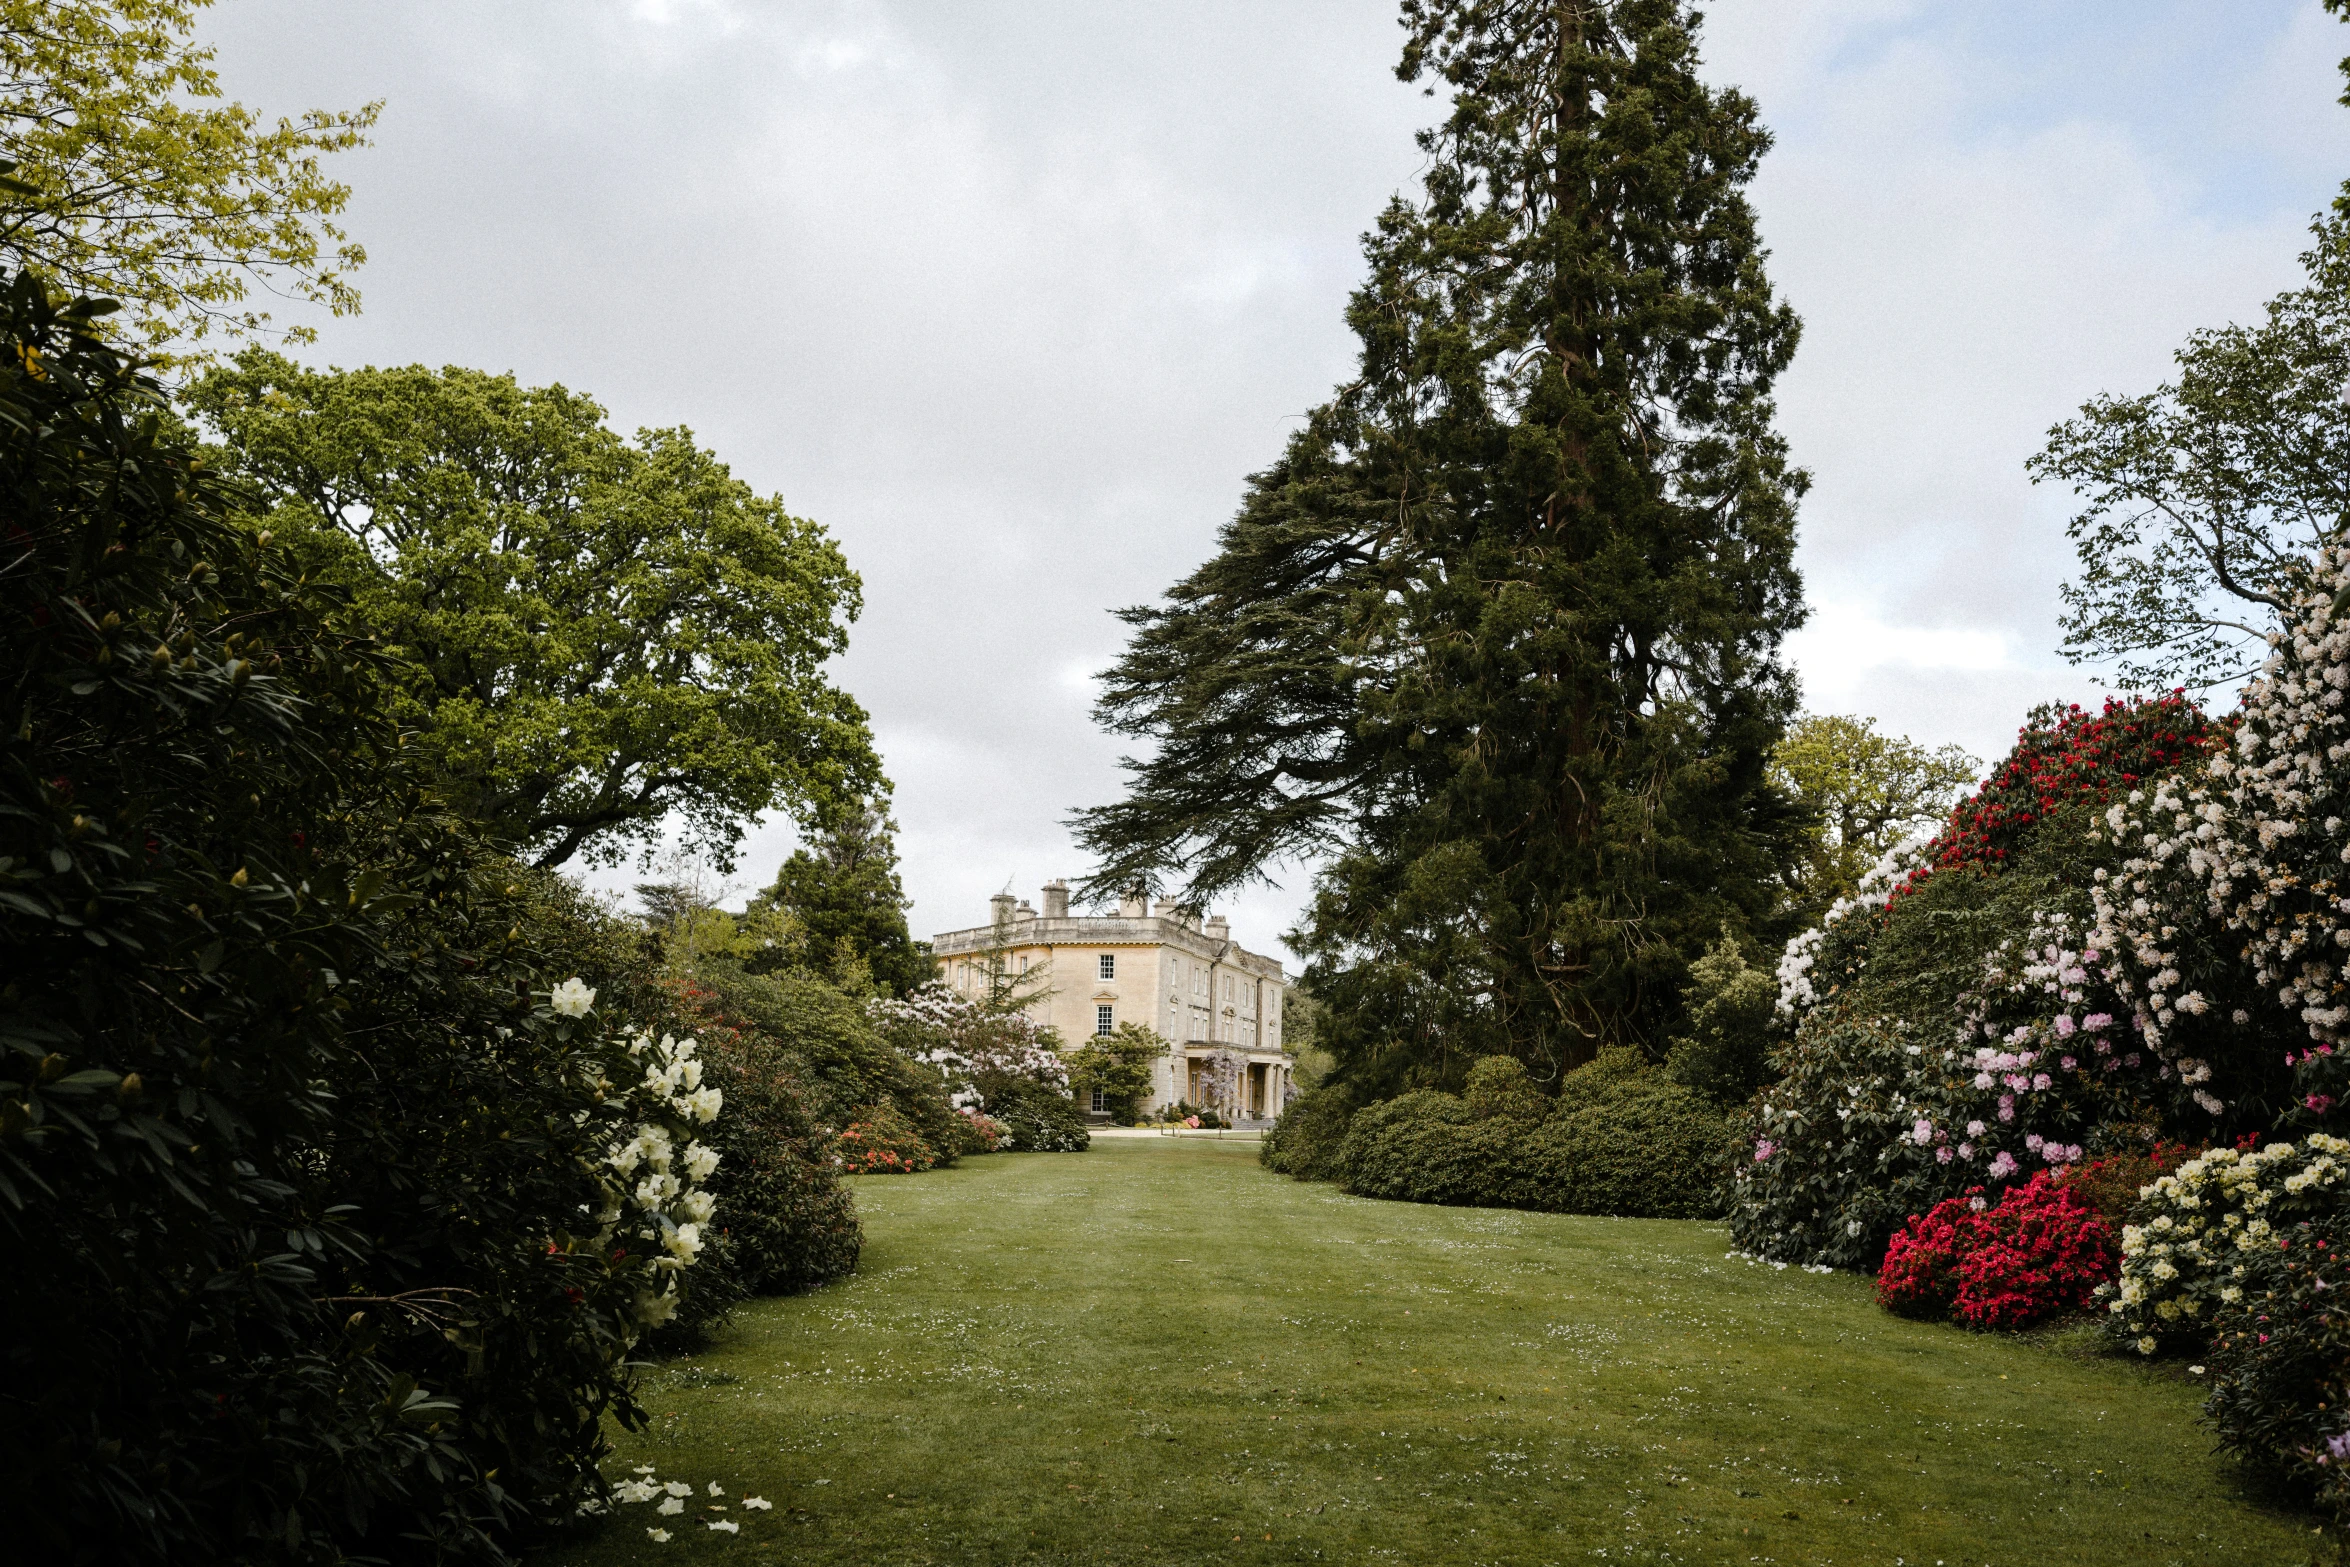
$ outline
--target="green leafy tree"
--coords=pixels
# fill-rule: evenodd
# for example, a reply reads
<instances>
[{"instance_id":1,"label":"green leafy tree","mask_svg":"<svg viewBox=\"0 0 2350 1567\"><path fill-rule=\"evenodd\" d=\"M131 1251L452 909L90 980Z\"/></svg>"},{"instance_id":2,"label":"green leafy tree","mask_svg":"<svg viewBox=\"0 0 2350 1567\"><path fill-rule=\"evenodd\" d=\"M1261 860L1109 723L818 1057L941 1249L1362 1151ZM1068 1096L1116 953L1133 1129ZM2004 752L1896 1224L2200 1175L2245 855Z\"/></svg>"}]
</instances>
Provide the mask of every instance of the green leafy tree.
<instances>
[{"instance_id":1,"label":"green leafy tree","mask_svg":"<svg viewBox=\"0 0 2350 1567\"><path fill-rule=\"evenodd\" d=\"M1662 1047L1687 962L1722 925L1766 918L1799 845L1798 819L1766 778L1765 761L1796 701L1778 645L1804 614L1793 559L1795 502L1805 486L1772 426L1771 385L1794 351L1798 321L1772 294L1745 189L1769 140L1749 99L1700 79L1693 16L1678 0L1409 0L1401 77L1442 84L1452 112L1420 140L1429 163L1420 200L1392 204L1367 242L1368 280L1351 301L1361 368L1251 485L1215 556L1157 605L1124 612L1135 631L1097 710L1112 731L1153 741L1123 801L1079 815L1080 837L1099 860L1087 894L1179 880L1195 905L1288 859L1325 859L1297 938L1340 1070L1365 1081L1454 1080L1481 1054L1514 1055L1545 1083L1607 1043Z\"/></svg>"},{"instance_id":2,"label":"green leafy tree","mask_svg":"<svg viewBox=\"0 0 2350 1567\"><path fill-rule=\"evenodd\" d=\"M2083 507L2068 525L2081 569L2064 588L2064 654L2075 662L2110 663L2121 685L2143 689L2205 689L2239 679L2254 670L2315 546L2350 524L2350 410L2342 401L2350 380L2350 215L2339 210L2314 224L2315 243L2302 257L2307 284L2271 300L2260 323L2198 332L2175 354L2178 376L2148 394L2098 397L2050 432L2047 445L2027 465L2036 482L2060 482L2079 493Z\"/></svg>"},{"instance_id":3,"label":"green leafy tree","mask_svg":"<svg viewBox=\"0 0 2350 1567\"><path fill-rule=\"evenodd\" d=\"M584 857L611 864L658 841L665 818L682 819L687 840L725 871L749 819L779 806L807 819L883 788L863 710L824 675L860 606L860 583L825 531L748 488L682 429L644 430L632 442L609 430L590 398L467 369L309 370L271 352L252 349L192 387L189 402L223 437L231 465L261 493L270 525L298 542L318 573L348 589L359 618L415 667L401 709L454 801L542 868Z\"/></svg>"},{"instance_id":4,"label":"green leafy tree","mask_svg":"<svg viewBox=\"0 0 2350 1567\"><path fill-rule=\"evenodd\" d=\"M1982 763L1954 744L1930 749L1906 737L1880 734L1871 719L1839 715L1806 715L1793 723L1771 755L1771 772L1780 790L1813 814L1806 854L1793 894L1796 905L1809 915L1850 894L1870 867L1903 839L1944 819L1958 795L1981 775Z\"/></svg>"},{"instance_id":5,"label":"green leafy tree","mask_svg":"<svg viewBox=\"0 0 2350 1567\"><path fill-rule=\"evenodd\" d=\"M897 825L877 803L855 800L818 814L806 843L784 862L773 885L752 903L753 912L769 908L792 916L804 933L809 958L840 971L859 965L872 983L900 996L937 977L926 943L917 943L910 934L894 839Z\"/></svg>"},{"instance_id":6,"label":"green leafy tree","mask_svg":"<svg viewBox=\"0 0 2350 1567\"><path fill-rule=\"evenodd\" d=\"M1688 1032L1674 1041L1667 1063L1667 1075L1718 1103L1737 1104L1768 1079L1768 1037L1779 992L1773 974L1752 966L1736 936L1725 930L1721 939L1693 964L1685 1004Z\"/></svg>"},{"instance_id":7,"label":"green leafy tree","mask_svg":"<svg viewBox=\"0 0 2350 1567\"><path fill-rule=\"evenodd\" d=\"M0 250L68 293L116 297L128 305L121 328L144 346L197 355L214 333L234 340L267 331L272 317L246 305L254 286L348 315L360 306L349 276L366 258L335 223L349 188L325 176L321 158L364 145L381 103L349 111L315 110L271 126L242 104L224 102L209 50L191 41L195 13L209 0L0 0L0 151L20 189L0 217ZM298 326L282 334L300 342L315 334Z\"/></svg>"},{"instance_id":8,"label":"green leafy tree","mask_svg":"<svg viewBox=\"0 0 2350 1567\"><path fill-rule=\"evenodd\" d=\"M1105 1107L1113 1120L1124 1125L1135 1120L1141 1103L1152 1091L1154 1068L1169 1055L1174 1046L1149 1026L1130 1022L1119 1024L1111 1034L1090 1037L1067 1057L1071 1087L1083 1091L1098 1089L1103 1094Z\"/></svg>"}]
</instances>

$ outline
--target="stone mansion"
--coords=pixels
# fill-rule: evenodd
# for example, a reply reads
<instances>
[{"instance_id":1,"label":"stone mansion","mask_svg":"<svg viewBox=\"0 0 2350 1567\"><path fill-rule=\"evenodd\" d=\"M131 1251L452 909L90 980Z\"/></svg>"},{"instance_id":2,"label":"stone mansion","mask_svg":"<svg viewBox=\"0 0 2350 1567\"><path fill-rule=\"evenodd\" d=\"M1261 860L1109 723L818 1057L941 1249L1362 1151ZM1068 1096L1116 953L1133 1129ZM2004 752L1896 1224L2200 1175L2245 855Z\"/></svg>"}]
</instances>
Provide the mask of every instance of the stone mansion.
<instances>
[{"instance_id":1,"label":"stone mansion","mask_svg":"<svg viewBox=\"0 0 2350 1567\"><path fill-rule=\"evenodd\" d=\"M1045 989L1030 1014L1071 1043L1129 1021L1149 1026L1174 1045L1168 1058L1159 1064L1146 1110L1182 1101L1203 1105L1210 1098L1215 1054L1228 1050L1240 1060L1237 1106L1226 1107L1238 1123L1266 1122L1279 1114L1291 1087L1295 1058L1282 1046L1281 1023L1286 980L1279 961L1246 951L1230 938L1227 921L1136 897L1125 900L1115 916L1071 915L1067 884L1056 880L1043 887L1043 912L1006 892L992 899L989 925L936 934L931 944L944 981L966 993L985 991L989 965L998 961Z\"/></svg>"}]
</instances>

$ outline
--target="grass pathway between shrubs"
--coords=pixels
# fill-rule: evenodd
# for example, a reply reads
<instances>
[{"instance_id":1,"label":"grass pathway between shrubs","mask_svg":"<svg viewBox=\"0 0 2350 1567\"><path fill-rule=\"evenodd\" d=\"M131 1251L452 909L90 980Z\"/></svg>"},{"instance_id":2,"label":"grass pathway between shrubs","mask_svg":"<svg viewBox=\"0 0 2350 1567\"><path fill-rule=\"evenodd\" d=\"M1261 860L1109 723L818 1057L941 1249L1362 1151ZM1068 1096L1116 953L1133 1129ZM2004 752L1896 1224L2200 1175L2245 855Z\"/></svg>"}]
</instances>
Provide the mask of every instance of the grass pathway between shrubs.
<instances>
[{"instance_id":1,"label":"grass pathway between shrubs","mask_svg":"<svg viewBox=\"0 0 2350 1567\"><path fill-rule=\"evenodd\" d=\"M1728 1261L1718 1224L1597 1219L1373 1202L1261 1172L1247 1143L1102 1141L1089 1155L991 1155L946 1172L858 1181L868 1243L859 1275L809 1297L753 1303L710 1352L650 1374L651 1430L622 1439L614 1474L648 1463L697 1492L681 1516L628 1504L598 1536L541 1553L537 1567L645 1562L816 1563L1758 1562L1872 1564L2281 1564L2334 1555L2309 1518L2260 1507L2194 1421L2200 1397L2179 1371L2084 1355L2079 1329L2040 1338L1986 1336L1893 1318L1874 1306L1868 1281Z\"/></svg>"}]
</instances>

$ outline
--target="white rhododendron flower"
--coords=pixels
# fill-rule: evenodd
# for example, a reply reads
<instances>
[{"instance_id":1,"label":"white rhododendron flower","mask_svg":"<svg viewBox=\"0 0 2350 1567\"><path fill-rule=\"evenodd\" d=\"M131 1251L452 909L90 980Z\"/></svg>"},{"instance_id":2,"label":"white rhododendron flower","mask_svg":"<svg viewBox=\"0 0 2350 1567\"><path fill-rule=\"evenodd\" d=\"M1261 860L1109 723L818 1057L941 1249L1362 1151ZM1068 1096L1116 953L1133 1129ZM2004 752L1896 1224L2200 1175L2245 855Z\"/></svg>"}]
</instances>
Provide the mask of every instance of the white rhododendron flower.
<instances>
[{"instance_id":1,"label":"white rhododendron flower","mask_svg":"<svg viewBox=\"0 0 2350 1567\"><path fill-rule=\"evenodd\" d=\"M584 984L581 979L574 977L554 987L549 998L550 1008L560 1015L575 1018L584 1017L592 1007L597 992Z\"/></svg>"},{"instance_id":2,"label":"white rhododendron flower","mask_svg":"<svg viewBox=\"0 0 2350 1567\"><path fill-rule=\"evenodd\" d=\"M689 1176L696 1181L706 1180L719 1166L721 1157L718 1153L696 1140L687 1146L682 1161Z\"/></svg>"}]
</instances>

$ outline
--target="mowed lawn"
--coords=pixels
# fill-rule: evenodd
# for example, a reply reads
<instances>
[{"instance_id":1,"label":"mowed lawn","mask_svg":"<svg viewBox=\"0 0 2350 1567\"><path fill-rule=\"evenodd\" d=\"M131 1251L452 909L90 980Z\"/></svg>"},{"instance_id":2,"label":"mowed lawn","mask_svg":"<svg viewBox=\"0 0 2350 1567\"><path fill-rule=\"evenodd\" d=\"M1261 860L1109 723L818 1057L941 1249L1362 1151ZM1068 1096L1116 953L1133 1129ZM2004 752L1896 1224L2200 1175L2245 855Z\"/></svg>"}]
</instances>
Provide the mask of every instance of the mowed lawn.
<instances>
[{"instance_id":1,"label":"mowed lawn","mask_svg":"<svg viewBox=\"0 0 2350 1567\"><path fill-rule=\"evenodd\" d=\"M2195 1421L2199 1398L2182 1371L2084 1355L2078 1330L2044 1339L1986 1336L1893 1318L1872 1304L1869 1280L1731 1261L1718 1224L1596 1219L1372 1202L1261 1172L1249 1142L1103 1140L1087 1155L991 1155L946 1172L858 1181L868 1246L858 1276L809 1297L754 1303L708 1353L649 1375L650 1430L621 1440L615 1476L643 1463L696 1489L682 1516L629 1504L599 1536L542 1553L544 1567L659 1561L837 1563L1740 1562L1914 1564L2276 1564L2335 1557L2314 1519L2261 1507Z\"/></svg>"}]
</instances>

